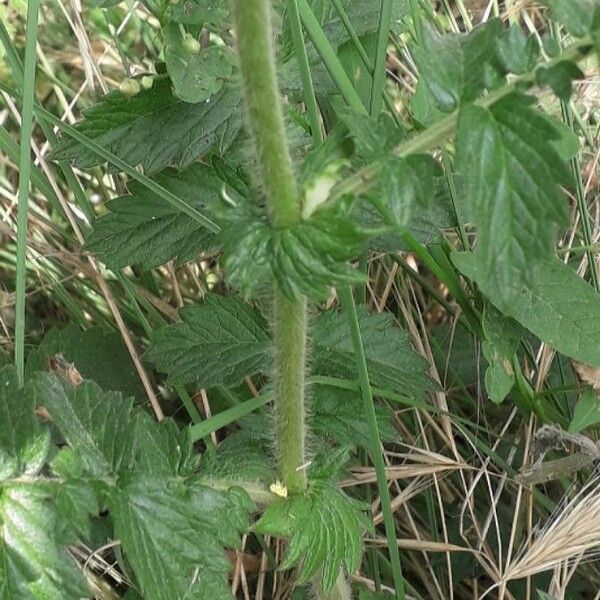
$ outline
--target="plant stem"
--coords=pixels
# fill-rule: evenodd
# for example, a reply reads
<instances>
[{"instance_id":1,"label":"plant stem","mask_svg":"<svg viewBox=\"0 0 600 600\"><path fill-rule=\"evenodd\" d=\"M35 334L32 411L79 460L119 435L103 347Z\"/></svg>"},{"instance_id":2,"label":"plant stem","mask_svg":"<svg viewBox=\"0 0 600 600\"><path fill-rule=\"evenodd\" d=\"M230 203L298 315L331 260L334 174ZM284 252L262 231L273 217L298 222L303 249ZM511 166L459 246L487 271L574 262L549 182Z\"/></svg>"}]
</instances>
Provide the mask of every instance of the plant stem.
<instances>
[{"instance_id":1,"label":"plant stem","mask_svg":"<svg viewBox=\"0 0 600 600\"><path fill-rule=\"evenodd\" d=\"M285 134L283 116L276 78L269 0L232 0L233 11L248 120L254 139L261 182L266 197L273 226L280 228L293 226L301 220L301 204ZM277 458L281 480L291 494L302 492L306 486L306 476L303 467L305 460L305 409L304 405L307 322L306 299L290 300L275 289L274 298L275 389L276 436Z\"/></svg>"},{"instance_id":2,"label":"plant stem","mask_svg":"<svg viewBox=\"0 0 600 600\"><path fill-rule=\"evenodd\" d=\"M235 26L248 120L254 138L257 161L273 224L276 227L284 228L299 223L301 216L301 207L285 133L283 115L276 77L272 30L270 16L270 6L268 0L233 0Z\"/></svg>"},{"instance_id":3,"label":"plant stem","mask_svg":"<svg viewBox=\"0 0 600 600\"><path fill-rule=\"evenodd\" d=\"M15 341L15 362L19 386L24 386L24 368L25 308L25 298L27 270L26 266L27 222L31 165L31 141L33 122L33 110L35 87L36 49L39 0L30 0L28 4L26 30L26 41L23 86L23 97L21 119L19 169L17 232L16 269Z\"/></svg>"}]
</instances>

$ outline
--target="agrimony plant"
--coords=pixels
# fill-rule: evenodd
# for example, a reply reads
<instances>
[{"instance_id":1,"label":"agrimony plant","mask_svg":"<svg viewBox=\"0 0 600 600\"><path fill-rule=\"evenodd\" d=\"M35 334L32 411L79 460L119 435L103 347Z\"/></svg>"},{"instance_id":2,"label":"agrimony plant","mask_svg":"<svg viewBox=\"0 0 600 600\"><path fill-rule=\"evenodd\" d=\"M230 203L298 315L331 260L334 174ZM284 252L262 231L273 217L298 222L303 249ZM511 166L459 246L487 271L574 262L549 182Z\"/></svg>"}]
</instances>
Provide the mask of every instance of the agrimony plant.
<instances>
[{"instance_id":1,"label":"agrimony plant","mask_svg":"<svg viewBox=\"0 0 600 600\"><path fill-rule=\"evenodd\" d=\"M418 22L408 3L236 0L225 2L148 0L143 4L159 21L165 53L156 73L108 94L72 129L35 105L36 119L63 128L52 157L86 170L109 163L136 179L126 194L108 203L107 214L91 221L85 246L115 272L127 266L147 271L171 261L183 263L203 252L220 252L228 292L212 292L180 311L178 323L148 327L147 357L173 386L217 389L231 404L212 419L183 430L169 418L158 424L123 395L29 367L27 384L21 388L11 367L2 370L0 385L0 598L79 598L98 583L68 557L69 545L90 538L99 519L120 542L119 561L138 594L149 600L231 598L225 549L239 547L240 533L269 534L290 540L280 568L298 567L296 584L312 581L319 597L344 599L352 595L345 577L361 566L361 537L370 527L365 504L338 489L347 459L358 448L368 451L377 467L397 598L404 595L404 578L395 552L396 540L380 446L381 438L394 440L389 412L372 404L373 391L417 403L436 390L425 360L412 349L408 335L387 316L370 314L364 306L355 307L348 285L364 286L367 277L354 263L371 248L392 254L409 249L447 286L462 312L464 326L480 340L488 364L485 380L488 396L498 404L510 396L523 412L546 418L548 409L533 393L519 369L530 333L567 357L598 367L599 292L556 256L556 237L569 223L564 189L573 186L572 160L579 144L568 129L541 109L534 91L544 87L566 102L582 63L600 46L600 8L595 0L548 0L544 3L573 39L563 53L550 58L517 27L492 18L465 35L440 34L433 23ZM388 31L411 17L417 32L411 51L420 76L406 122L394 109L383 81ZM199 457L193 443L235 421L239 429ZM261 383L259 397L238 403L235 388L249 375ZM364 63L368 38L376 40L375 58L355 81L352 74ZM316 308L337 287L344 310ZM281 101L282 91L292 103L303 100L308 117ZM273 399L274 420L263 408ZM29 364L44 364L32 353ZM19 98L19 89L1 88Z\"/></svg>"}]
</instances>

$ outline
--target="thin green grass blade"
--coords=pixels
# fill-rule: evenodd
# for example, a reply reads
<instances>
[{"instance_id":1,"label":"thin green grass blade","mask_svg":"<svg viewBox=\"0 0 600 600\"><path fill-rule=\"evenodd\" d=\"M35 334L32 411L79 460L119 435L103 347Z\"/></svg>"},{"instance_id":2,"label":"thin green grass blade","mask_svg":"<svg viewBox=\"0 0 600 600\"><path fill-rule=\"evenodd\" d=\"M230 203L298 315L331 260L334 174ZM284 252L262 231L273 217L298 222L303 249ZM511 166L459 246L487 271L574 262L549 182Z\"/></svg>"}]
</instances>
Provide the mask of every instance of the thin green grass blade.
<instances>
[{"instance_id":1,"label":"thin green grass blade","mask_svg":"<svg viewBox=\"0 0 600 600\"><path fill-rule=\"evenodd\" d=\"M27 271L26 266L27 232L27 223L31 166L31 141L33 125L33 112L35 88L36 53L39 0L30 0L28 4L26 30L26 39L20 141L18 204L17 231L16 276L15 335L15 363L19 385L24 386L25 332L25 299Z\"/></svg>"},{"instance_id":2,"label":"thin green grass blade","mask_svg":"<svg viewBox=\"0 0 600 600\"><path fill-rule=\"evenodd\" d=\"M355 110L362 112L367 112L349 77L340 62L336 54L308 3L304 0L297 0L299 13L306 30L328 71L341 94L348 105Z\"/></svg>"},{"instance_id":3,"label":"thin green grass blade","mask_svg":"<svg viewBox=\"0 0 600 600\"><path fill-rule=\"evenodd\" d=\"M381 0L381 7L375 59L370 101L370 116L377 118L381 112L383 105L383 98L386 76L386 68L387 46L389 38L393 3L392 0Z\"/></svg>"},{"instance_id":4,"label":"thin green grass blade","mask_svg":"<svg viewBox=\"0 0 600 600\"><path fill-rule=\"evenodd\" d=\"M373 401L373 393L371 389L356 307L351 288L345 287L338 290L342 306L347 315L352 338L353 347L363 401L364 413L367 420L371 436L371 453L376 473L386 534L391 561L393 577L396 590L396 599L401 600L405 599L405 585L397 542L394 518L387 481L386 469L381 450L381 443L377 418Z\"/></svg>"}]
</instances>

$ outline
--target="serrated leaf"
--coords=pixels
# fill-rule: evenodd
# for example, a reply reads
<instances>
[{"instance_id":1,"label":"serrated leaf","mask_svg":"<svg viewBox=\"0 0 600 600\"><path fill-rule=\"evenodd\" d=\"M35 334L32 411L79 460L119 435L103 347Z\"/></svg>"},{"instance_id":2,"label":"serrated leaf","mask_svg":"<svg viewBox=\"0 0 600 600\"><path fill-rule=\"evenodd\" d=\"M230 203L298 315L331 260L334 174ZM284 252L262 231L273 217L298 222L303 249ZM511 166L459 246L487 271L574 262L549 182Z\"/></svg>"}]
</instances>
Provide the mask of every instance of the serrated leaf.
<instances>
[{"instance_id":1,"label":"serrated leaf","mask_svg":"<svg viewBox=\"0 0 600 600\"><path fill-rule=\"evenodd\" d=\"M220 25L226 19L228 12L228 3L224 0L181 0L176 3L171 2L166 12L168 18L174 22L189 25L201 25L205 23L209 23L215 25Z\"/></svg>"},{"instance_id":2,"label":"serrated leaf","mask_svg":"<svg viewBox=\"0 0 600 600\"><path fill-rule=\"evenodd\" d=\"M172 95L169 80L157 80L150 90L143 90L133 97L128 97L117 91L110 93L98 104L85 111L83 120L76 124L76 129L130 164L143 166L146 174L153 174L174 162L179 170L188 166L200 156L210 152L223 154L237 137L242 124L242 117L239 110L240 98L238 93L233 87L227 86L219 93L206 102L195 104L185 103ZM105 161L72 139L64 138L59 143L52 155L55 160L68 160L77 167L88 169L101 164Z\"/></svg>"},{"instance_id":3,"label":"serrated leaf","mask_svg":"<svg viewBox=\"0 0 600 600\"><path fill-rule=\"evenodd\" d=\"M568 221L568 205L559 186L570 184L571 176L566 165L548 140L557 139L558 135L548 118L531 107L532 98L512 95L498 102L488 109L472 105L461 110L458 132L458 170L466 181L468 208L471 218L478 228L478 240L475 256L481 268L479 272L488 276L487 289L494 288L494 303L503 310L518 300L520 287L528 282L535 264L553 253L557 225L566 225Z\"/></svg>"},{"instance_id":4,"label":"serrated leaf","mask_svg":"<svg viewBox=\"0 0 600 600\"><path fill-rule=\"evenodd\" d=\"M553 18L562 23L569 32L577 37L583 37L590 32L594 18L600 8L600 3L596 0L542 0L543 4L549 7Z\"/></svg>"},{"instance_id":5,"label":"serrated leaf","mask_svg":"<svg viewBox=\"0 0 600 600\"><path fill-rule=\"evenodd\" d=\"M495 51L496 41L503 27L499 19L491 19L486 23L475 28L467 35L450 34L442 35L425 22L423 29L423 44L412 49L420 74L436 104L437 108L445 112L451 112L462 102L467 102L475 99L487 88L493 87L498 81L498 66Z\"/></svg>"},{"instance_id":6,"label":"serrated leaf","mask_svg":"<svg viewBox=\"0 0 600 600\"><path fill-rule=\"evenodd\" d=\"M590 388L586 388L575 406L574 412L568 430L570 432L577 433L587 428L600 423L600 399L597 392Z\"/></svg>"},{"instance_id":7,"label":"serrated leaf","mask_svg":"<svg viewBox=\"0 0 600 600\"><path fill-rule=\"evenodd\" d=\"M90 515L94 516L98 514L100 509L97 497L88 481L71 479L64 482L58 487L54 501L54 505L56 512L55 534L58 541L63 544L69 544L81 539L86 539L90 532Z\"/></svg>"},{"instance_id":8,"label":"serrated leaf","mask_svg":"<svg viewBox=\"0 0 600 600\"><path fill-rule=\"evenodd\" d=\"M194 600L211 600L232 598L227 576L231 566L223 551L223 546L238 547L241 526L247 519L248 501L241 502L234 492L221 493L197 484L186 485L180 480L139 474L125 478L109 499L109 506L114 523L115 535L120 539L128 561L135 573L142 593L147 600L171 600L175 598Z\"/></svg>"},{"instance_id":9,"label":"serrated leaf","mask_svg":"<svg viewBox=\"0 0 600 600\"><path fill-rule=\"evenodd\" d=\"M358 311L361 333L371 382L373 386L396 390L409 395L421 395L424 391L433 389L433 383L427 374L428 366L426 361L414 351L406 332L399 327L395 326L390 314L371 314L363 307L359 307ZM315 373L357 379L353 347L346 315L341 312L332 310L321 313L315 320L313 326L313 369Z\"/></svg>"},{"instance_id":10,"label":"serrated leaf","mask_svg":"<svg viewBox=\"0 0 600 600\"><path fill-rule=\"evenodd\" d=\"M226 47L215 45L200 49L198 52L192 52L186 47L185 40L177 24L171 23L163 28L163 34L165 38L165 47L164 52L166 67L172 82L175 95L184 101L190 103L197 103L206 101L221 90L226 80L232 75L233 63Z\"/></svg>"},{"instance_id":11,"label":"serrated leaf","mask_svg":"<svg viewBox=\"0 0 600 600\"><path fill-rule=\"evenodd\" d=\"M50 436L48 430L40 426L34 412L35 406L32 395L28 388L24 389L19 387L15 368L11 366L6 366L0 369L0 481L19 474L34 475L40 471L48 454L50 447Z\"/></svg>"},{"instance_id":12,"label":"serrated leaf","mask_svg":"<svg viewBox=\"0 0 600 600\"><path fill-rule=\"evenodd\" d=\"M436 179L442 174L439 166L431 156L424 154L413 154L406 157L389 157L383 162L378 181L378 195L373 197L373 202L378 208L386 221L395 228L405 228L411 221L414 209L418 207L427 207L434 203L436 192Z\"/></svg>"},{"instance_id":13,"label":"serrated leaf","mask_svg":"<svg viewBox=\"0 0 600 600\"><path fill-rule=\"evenodd\" d=\"M384 113L378 119L343 106L337 113L348 129L354 141L356 148L356 153L361 159L368 160L378 159L388 151L392 150L406 135L406 131L397 125L391 117Z\"/></svg>"},{"instance_id":14,"label":"serrated leaf","mask_svg":"<svg viewBox=\"0 0 600 600\"><path fill-rule=\"evenodd\" d=\"M366 241L366 232L351 215L353 198L344 198L333 205L326 205L318 209L307 219L295 226L279 229L272 227L267 221L265 216L250 206L238 206L223 218L228 222L221 239L225 254L225 269L232 284L238 287L246 294L251 296L274 280L283 294L292 300L303 294L319 300L328 295L332 286L362 282L365 277L346 263L361 253Z\"/></svg>"},{"instance_id":15,"label":"serrated leaf","mask_svg":"<svg viewBox=\"0 0 600 600\"><path fill-rule=\"evenodd\" d=\"M353 49L353 43L344 24L331 0L308 0L307 2L321 26L329 42L341 57L345 48ZM354 31L364 44L365 37L376 32L378 28L381 10L380 0L340 0L340 4L352 25ZM295 57L290 28L289 19L284 19L281 41L283 58L285 62L284 68L280 70L280 83L283 89L302 90L302 82ZM336 94L338 91L330 75L312 44L307 42L306 46L315 90L319 94ZM408 11L408 3L397 0L393 0L391 26L394 31L399 29L398 22Z\"/></svg>"},{"instance_id":16,"label":"serrated leaf","mask_svg":"<svg viewBox=\"0 0 600 600\"><path fill-rule=\"evenodd\" d=\"M547 86L551 88L557 97L564 102L568 102L571 96L572 90L572 81L582 79L586 76L573 61L561 61L548 68L542 67L536 71L536 83L541 86Z\"/></svg>"},{"instance_id":17,"label":"serrated leaf","mask_svg":"<svg viewBox=\"0 0 600 600\"><path fill-rule=\"evenodd\" d=\"M512 23L509 28L503 31L496 44L496 52L499 59L506 71L516 74L523 74L533 70L536 65L539 54L539 46L535 36L526 36L520 27L516 23Z\"/></svg>"},{"instance_id":18,"label":"serrated leaf","mask_svg":"<svg viewBox=\"0 0 600 600\"><path fill-rule=\"evenodd\" d=\"M462 273L477 283L482 291L492 303L506 315L514 319L551 347L570 357L593 366L600 366L600 347L597 341L600 335L600 295L572 269L557 259L550 260L537 264L529 283L522 286L517 300L512 304L501 307L495 293L495 286L489 284L487 274L480 274L479 267L472 253L453 253L452 260Z\"/></svg>"},{"instance_id":19,"label":"serrated leaf","mask_svg":"<svg viewBox=\"0 0 600 600\"><path fill-rule=\"evenodd\" d=\"M310 399L309 430L320 439L331 440L344 446L371 447L371 435L367 420L364 415L362 398L357 392L321 385L314 385ZM378 404L375 408L377 417L379 431L382 441L391 441L399 437L391 421L391 412Z\"/></svg>"},{"instance_id":20,"label":"serrated leaf","mask_svg":"<svg viewBox=\"0 0 600 600\"><path fill-rule=\"evenodd\" d=\"M220 384L231 385L239 383L245 376L254 374L268 368L271 343L266 322L258 311L236 297L225 297L209 293L198 307L183 308L180 312L181 322L155 330L150 337L150 347L144 357L157 364L160 370L167 373L169 382L182 383L196 382L202 387L209 387Z\"/></svg>"},{"instance_id":21,"label":"serrated leaf","mask_svg":"<svg viewBox=\"0 0 600 600\"><path fill-rule=\"evenodd\" d=\"M83 378L93 380L104 389L121 391L127 396L145 397L144 392L129 353L119 334L99 328L93 328L83 331L76 324L70 324L62 329L54 328L50 329L40 344L28 354L25 373L28 380L37 371L47 371L49 359L59 355L68 363L72 363Z\"/></svg>"},{"instance_id":22,"label":"serrated leaf","mask_svg":"<svg viewBox=\"0 0 600 600\"><path fill-rule=\"evenodd\" d=\"M487 393L492 401L496 403L502 402L508 394L515 382L515 377L511 359L517 349L523 334L522 328L515 321L506 318L492 307L486 306L483 315L482 326L485 339L482 344L482 351L489 364L486 370L484 379Z\"/></svg>"},{"instance_id":23,"label":"serrated leaf","mask_svg":"<svg viewBox=\"0 0 600 600\"><path fill-rule=\"evenodd\" d=\"M110 201L107 205L110 212L94 222L92 231L86 241L86 249L96 254L108 266L115 269L138 264L147 269L157 267L174 258L179 263L194 259L199 252L211 249L215 241L214 235L137 182L131 182L129 186L130 194ZM200 164L194 164L180 173L169 169L157 176L156 180L159 184L204 213L218 202L223 184L210 167Z\"/></svg>"},{"instance_id":24,"label":"serrated leaf","mask_svg":"<svg viewBox=\"0 0 600 600\"><path fill-rule=\"evenodd\" d=\"M79 455L89 474L100 479L111 479L119 472L128 470L134 465L135 451L135 441L132 434L134 425L133 400L123 398L121 394L113 392L104 392L93 382L87 381L76 387L72 387L63 379L48 373L38 373L33 381L32 388L40 405L45 407L54 422L69 444Z\"/></svg>"},{"instance_id":25,"label":"serrated leaf","mask_svg":"<svg viewBox=\"0 0 600 600\"><path fill-rule=\"evenodd\" d=\"M367 519L357 503L339 490L329 481L317 479L310 482L309 487L305 494L274 501L267 509L255 526L256 532L289 537L289 545L281 565L281 569L287 569L302 561L298 583L305 583L320 570L322 574L322 585L325 592L331 591L343 567L351 573L358 567L361 558L362 534L368 527Z\"/></svg>"},{"instance_id":26,"label":"serrated leaf","mask_svg":"<svg viewBox=\"0 0 600 600\"><path fill-rule=\"evenodd\" d=\"M80 571L65 549L58 545L56 535L57 520L53 502L54 491L52 484L34 480L27 482L5 482L0 489L0 600L63 600L67 598L84 598L89 596Z\"/></svg>"}]
</instances>

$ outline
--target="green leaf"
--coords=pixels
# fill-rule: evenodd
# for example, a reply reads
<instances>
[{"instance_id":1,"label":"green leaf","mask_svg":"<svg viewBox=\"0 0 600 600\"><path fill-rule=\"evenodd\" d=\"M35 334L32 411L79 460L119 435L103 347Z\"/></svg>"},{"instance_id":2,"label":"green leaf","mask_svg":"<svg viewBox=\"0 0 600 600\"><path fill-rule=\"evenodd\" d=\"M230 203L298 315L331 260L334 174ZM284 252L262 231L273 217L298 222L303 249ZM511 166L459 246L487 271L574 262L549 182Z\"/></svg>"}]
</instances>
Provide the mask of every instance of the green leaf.
<instances>
[{"instance_id":1,"label":"green leaf","mask_svg":"<svg viewBox=\"0 0 600 600\"><path fill-rule=\"evenodd\" d=\"M223 546L239 547L239 534L247 525L247 513L252 504L241 490L220 493L197 484L186 485L179 479L168 479L148 474L125 476L108 501L114 524L115 534L121 541L125 555L137 578L141 592L146 600L171 600L175 598L194 600L232 599L227 576L231 566L223 551Z\"/></svg>"},{"instance_id":2,"label":"green leaf","mask_svg":"<svg viewBox=\"0 0 600 600\"><path fill-rule=\"evenodd\" d=\"M423 45L413 48L413 54L421 75L438 109L450 113L461 103L476 99L482 91L493 86L499 82L499 65L495 52L496 41L502 30L502 25L500 19L491 19L486 23L473 29L468 36L455 34L440 35L431 25L423 24Z\"/></svg>"},{"instance_id":3,"label":"green leaf","mask_svg":"<svg viewBox=\"0 0 600 600\"><path fill-rule=\"evenodd\" d=\"M175 162L178 169L183 169L202 155L211 152L222 154L228 149L239 133L242 123L242 118L239 110L240 98L237 90L228 86L208 101L196 104L185 103L172 95L169 80L157 80L151 89L142 91L133 97L128 97L117 91L109 93L100 103L83 112L85 118L76 125L76 129L130 164L143 166L146 174L154 173ZM64 138L59 143L52 155L55 160L69 160L77 167L88 169L103 163L103 159L70 138Z\"/></svg>"},{"instance_id":4,"label":"green leaf","mask_svg":"<svg viewBox=\"0 0 600 600\"><path fill-rule=\"evenodd\" d=\"M523 332L522 328L511 319L506 318L492 307L486 306L483 315L482 326L485 339L482 344L482 351L489 364L485 374L485 382L486 390L491 400L496 403L502 402L509 393L515 382L515 377L512 362L512 357L518 348Z\"/></svg>"},{"instance_id":5,"label":"green leaf","mask_svg":"<svg viewBox=\"0 0 600 600\"><path fill-rule=\"evenodd\" d=\"M89 474L100 479L109 480L117 473L131 469L134 463L135 454L133 403L132 399L124 399L121 394L113 392L104 392L93 382L87 381L76 387L72 387L63 379L49 373L37 373L32 388L40 405L44 406L51 416L53 422L64 436L70 447L76 451Z\"/></svg>"},{"instance_id":6,"label":"green leaf","mask_svg":"<svg viewBox=\"0 0 600 600\"><path fill-rule=\"evenodd\" d=\"M221 25L228 15L228 3L224 0L181 0L176 3L171 2L166 12L167 18L175 22L190 25L201 25L208 23L215 25Z\"/></svg>"},{"instance_id":7,"label":"green leaf","mask_svg":"<svg viewBox=\"0 0 600 600\"><path fill-rule=\"evenodd\" d=\"M164 54L167 70L173 84L174 94L186 102L193 103L204 102L219 92L227 79L231 76L233 69L233 64L227 47L215 45L200 49L198 52L191 51L186 45L186 41L177 24L171 23L162 29L165 40Z\"/></svg>"},{"instance_id":8,"label":"green leaf","mask_svg":"<svg viewBox=\"0 0 600 600\"><path fill-rule=\"evenodd\" d=\"M522 286L517 301L507 305L497 299L494 285L490 286L487 275L480 273L479 266L472 253L453 253L452 260L461 272L478 284L481 290L491 302L507 316L514 319L551 347L570 357L593 366L600 366L600 348L598 341L600 334L600 295L571 268L557 259L547 261L537 265L529 283Z\"/></svg>"},{"instance_id":9,"label":"green leaf","mask_svg":"<svg viewBox=\"0 0 600 600\"><path fill-rule=\"evenodd\" d=\"M199 252L208 250L214 246L214 235L137 182L133 182L129 184L130 195L111 200L107 205L110 212L94 222L92 231L86 241L86 249L96 254L109 267L115 269L138 264L148 269L156 267L174 259L179 263L194 259ZM210 167L200 164L194 164L180 173L169 169L155 177L158 183L204 213L218 202L223 184Z\"/></svg>"},{"instance_id":10,"label":"green leaf","mask_svg":"<svg viewBox=\"0 0 600 600\"><path fill-rule=\"evenodd\" d=\"M311 216L295 226L279 229L271 227L263 213L250 205L240 206L230 210L225 217L227 224L224 228L222 243L225 254L224 266L230 282L248 295L253 295L275 280L283 294L289 298L295 298L302 294L321 300L329 294L332 286L363 282L364 276L346 263L361 253L365 244L366 232L351 215L353 199L347 197L332 205L325 205L314 212Z\"/></svg>"},{"instance_id":11,"label":"green leaf","mask_svg":"<svg viewBox=\"0 0 600 600\"><path fill-rule=\"evenodd\" d=\"M542 0L543 4L549 7L553 18L563 24L567 30L576 37L583 37L591 31L594 18L598 13L600 6L599 0Z\"/></svg>"},{"instance_id":12,"label":"green leaf","mask_svg":"<svg viewBox=\"0 0 600 600\"><path fill-rule=\"evenodd\" d=\"M100 506L96 495L87 481L70 479L64 482L58 487L54 502L56 513L55 536L63 544L69 544L81 539L87 539L90 533L90 515L95 516L100 512Z\"/></svg>"},{"instance_id":13,"label":"green leaf","mask_svg":"<svg viewBox=\"0 0 600 600\"><path fill-rule=\"evenodd\" d=\"M367 420L364 414L364 409L361 396L357 392L324 385L315 385L312 389L310 404L310 413L308 418L310 431L320 439L331 440L343 446L353 446L365 448L371 448L371 435ZM391 441L397 439L398 435L391 421L391 413L387 408L377 405L376 410L379 431L382 441Z\"/></svg>"},{"instance_id":14,"label":"green leaf","mask_svg":"<svg viewBox=\"0 0 600 600\"><path fill-rule=\"evenodd\" d=\"M359 321L371 383L375 386L399 391L410 396L421 395L424 391L435 389L427 374L428 368L427 362L413 350L407 333L399 327L395 326L390 314L371 314L363 307L358 307ZM332 310L323 312L315 319L313 327L313 370L318 374L357 379L352 342L346 316L341 312Z\"/></svg>"},{"instance_id":15,"label":"green leaf","mask_svg":"<svg viewBox=\"0 0 600 600\"><path fill-rule=\"evenodd\" d=\"M208 294L199 306L180 309L181 322L155 330L150 337L150 348L145 354L145 358L156 364L161 371L168 373L168 382L183 383L197 382L201 387L209 387L220 384L231 385L237 384L246 376L261 372L268 368L271 343L266 322L257 310L236 297L224 297L214 294Z\"/></svg>"},{"instance_id":16,"label":"green leaf","mask_svg":"<svg viewBox=\"0 0 600 600\"><path fill-rule=\"evenodd\" d=\"M550 87L558 98L565 102L569 101L572 91L572 81L582 79L586 76L573 61L562 61L552 66L547 68L542 67L536 71L536 83L541 86L546 86Z\"/></svg>"},{"instance_id":17,"label":"green leaf","mask_svg":"<svg viewBox=\"0 0 600 600\"><path fill-rule=\"evenodd\" d=\"M600 422L600 399L597 392L590 388L586 388L575 406L574 412L568 430L570 432L577 433L589 427L596 425Z\"/></svg>"},{"instance_id":18,"label":"green leaf","mask_svg":"<svg viewBox=\"0 0 600 600\"><path fill-rule=\"evenodd\" d=\"M380 159L382 155L391 150L401 142L406 137L406 131L397 125L391 117L384 113L377 119L363 113L344 106L337 113L348 129L354 141L356 148L356 153L360 158L368 161Z\"/></svg>"},{"instance_id":19,"label":"green leaf","mask_svg":"<svg viewBox=\"0 0 600 600\"><path fill-rule=\"evenodd\" d=\"M378 195L371 197L387 223L396 228L405 228L411 221L414 209L418 207L427 207L432 205L436 194L436 180L441 174L441 170L438 164L431 156L424 154L413 154L406 157L388 157L383 163L379 176Z\"/></svg>"},{"instance_id":20,"label":"green leaf","mask_svg":"<svg viewBox=\"0 0 600 600\"><path fill-rule=\"evenodd\" d=\"M49 330L40 344L28 354L26 366L26 379L32 377L34 372L48 370L48 360L58 355L68 363L72 363L83 378L93 380L104 389L120 390L127 396L146 397L129 353L120 335L100 328L93 328L83 331L73 323L62 329L54 328Z\"/></svg>"},{"instance_id":21,"label":"green leaf","mask_svg":"<svg viewBox=\"0 0 600 600\"><path fill-rule=\"evenodd\" d=\"M486 109L473 105L463 108L459 118L457 168L466 182L468 207L471 218L478 228L478 241L475 256L480 266L479 273L487 275L488 280L483 287L494 290L494 302L503 311L518 299L521 287L530 279L535 265L553 253L557 225L566 225L568 221L568 205L559 186L571 183L571 175L566 165L548 140L557 139L559 135L548 118L531 107L532 99L528 97L511 95Z\"/></svg>"},{"instance_id":22,"label":"green leaf","mask_svg":"<svg viewBox=\"0 0 600 600\"><path fill-rule=\"evenodd\" d=\"M35 405L29 389L19 389L16 371L13 366L6 366L0 369L0 485L3 480L16 475L36 475L42 468L50 447L50 439L49 430L41 428L34 412Z\"/></svg>"},{"instance_id":23,"label":"green leaf","mask_svg":"<svg viewBox=\"0 0 600 600\"><path fill-rule=\"evenodd\" d=\"M329 481L317 479L309 482L309 487L305 494L275 501L267 509L255 526L255 530L259 533L290 537L289 545L281 565L281 569L287 569L302 561L298 583L305 583L320 570L322 574L322 585L326 593L332 589L343 567L350 573L354 572L361 562L362 532L369 528L368 522L358 503L344 494Z\"/></svg>"},{"instance_id":24,"label":"green leaf","mask_svg":"<svg viewBox=\"0 0 600 600\"><path fill-rule=\"evenodd\" d=\"M497 55L505 70L518 75L530 72L536 66L539 54L539 46L535 36L526 36L517 24L513 23L509 28L504 30L497 41L496 50Z\"/></svg>"},{"instance_id":25,"label":"green leaf","mask_svg":"<svg viewBox=\"0 0 600 600\"><path fill-rule=\"evenodd\" d=\"M57 543L57 519L54 503L54 490L51 484L40 481L24 481L4 482L0 489L0 600L63 600L67 598L87 598L90 594L74 561L67 551Z\"/></svg>"}]
</instances>

